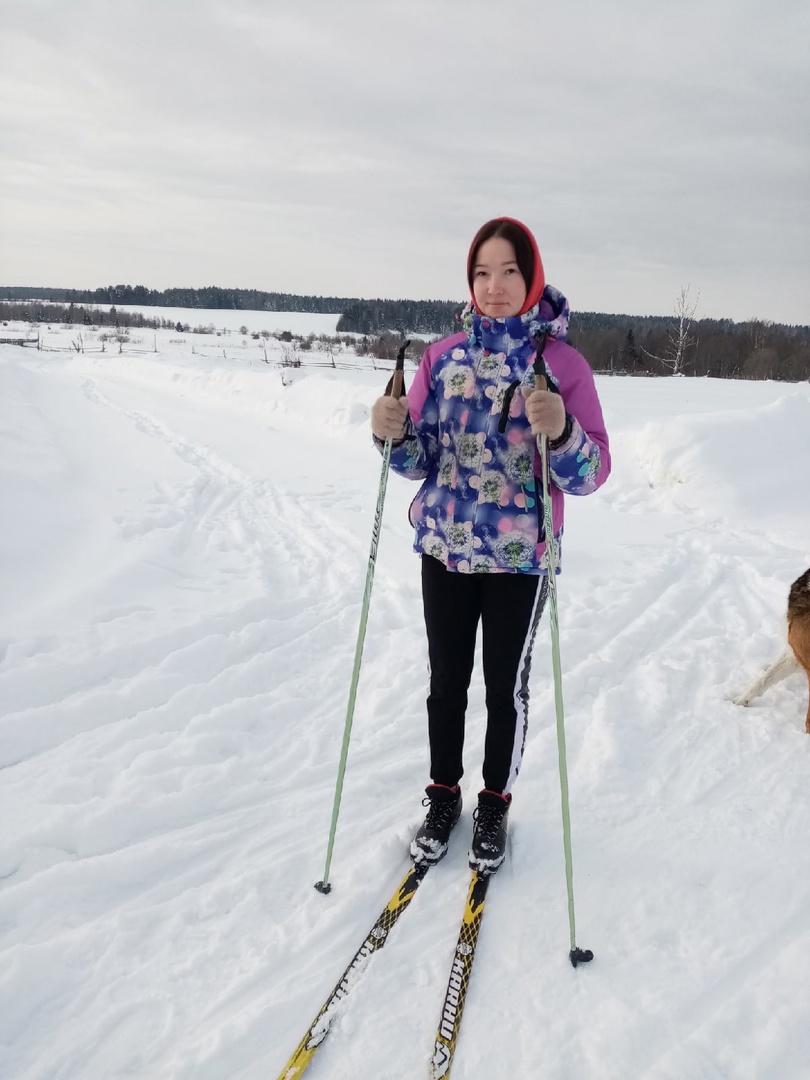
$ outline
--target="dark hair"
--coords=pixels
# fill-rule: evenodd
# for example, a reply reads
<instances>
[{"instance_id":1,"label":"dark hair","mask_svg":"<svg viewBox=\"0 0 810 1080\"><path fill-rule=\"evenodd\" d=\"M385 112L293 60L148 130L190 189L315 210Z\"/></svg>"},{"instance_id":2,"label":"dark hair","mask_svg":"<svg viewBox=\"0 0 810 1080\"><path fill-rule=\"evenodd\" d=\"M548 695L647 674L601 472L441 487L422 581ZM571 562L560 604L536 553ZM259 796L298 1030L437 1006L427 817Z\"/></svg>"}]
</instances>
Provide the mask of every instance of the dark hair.
<instances>
[{"instance_id":1,"label":"dark hair","mask_svg":"<svg viewBox=\"0 0 810 1080\"><path fill-rule=\"evenodd\" d=\"M534 280L535 258L531 239L523 229L513 221L501 219L493 219L482 226L476 234L471 244L467 270L469 287L473 288L473 269L481 246L487 241L493 238L503 238L511 243L515 251L516 261L527 290L531 289Z\"/></svg>"}]
</instances>

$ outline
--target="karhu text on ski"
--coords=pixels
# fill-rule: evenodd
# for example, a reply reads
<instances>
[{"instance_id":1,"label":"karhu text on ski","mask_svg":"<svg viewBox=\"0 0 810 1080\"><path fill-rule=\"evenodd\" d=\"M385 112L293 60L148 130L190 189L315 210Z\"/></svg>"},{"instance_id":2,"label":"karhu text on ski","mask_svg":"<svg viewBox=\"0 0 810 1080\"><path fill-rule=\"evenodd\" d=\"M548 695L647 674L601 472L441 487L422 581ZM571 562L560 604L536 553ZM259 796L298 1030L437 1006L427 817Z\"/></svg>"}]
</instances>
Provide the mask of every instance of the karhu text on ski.
<instances>
[{"instance_id":1,"label":"karhu text on ski","mask_svg":"<svg viewBox=\"0 0 810 1080\"><path fill-rule=\"evenodd\" d=\"M426 796L422 803L429 808L426 817L410 845L410 856L416 864L435 864L446 854L450 833L460 817L462 806L462 798L459 786L451 787L432 783L425 788Z\"/></svg>"}]
</instances>

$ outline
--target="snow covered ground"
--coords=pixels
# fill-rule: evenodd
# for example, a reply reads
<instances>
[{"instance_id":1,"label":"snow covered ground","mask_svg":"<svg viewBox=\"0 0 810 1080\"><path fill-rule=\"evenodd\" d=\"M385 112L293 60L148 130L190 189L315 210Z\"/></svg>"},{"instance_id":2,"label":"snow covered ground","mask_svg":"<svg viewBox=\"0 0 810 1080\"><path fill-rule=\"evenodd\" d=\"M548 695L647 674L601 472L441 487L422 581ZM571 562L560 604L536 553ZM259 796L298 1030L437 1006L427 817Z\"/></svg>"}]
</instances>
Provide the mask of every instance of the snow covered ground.
<instances>
[{"instance_id":1,"label":"snow covered ground","mask_svg":"<svg viewBox=\"0 0 810 1080\"><path fill-rule=\"evenodd\" d=\"M334 334L341 314L233 310L229 309L196 309L138 305L116 305L116 310L121 313L137 313L151 319L166 319L192 328L212 326L221 333L236 333L244 325L252 332L268 331L272 333L288 331L294 334ZM77 306L109 312L110 304L78 304ZM2 315L4 301L0 301L0 315Z\"/></svg>"},{"instance_id":2,"label":"snow covered ground","mask_svg":"<svg viewBox=\"0 0 810 1080\"><path fill-rule=\"evenodd\" d=\"M329 897L312 889L322 873L380 466L369 440L368 409L387 379L382 371L278 366L196 354L168 330L146 354L50 353L0 345L0 1075L15 1080L263 1080L275 1078L403 873L426 781L425 660L416 559L405 514L414 487L395 476L390 481ZM454 1070L454 1080L540 1076L548 1080L796 1080L810 1075L810 864L810 740L804 733L807 683L794 676L747 710L728 700L781 650L787 586L810 564L809 386L682 379L616 379L599 380L614 456L614 477L596 496L569 502L560 598L579 946L595 951L592 965L570 967L548 623L538 638L532 684L532 729L511 817L510 854L491 887ZM483 736L482 686L476 674L470 709L465 810L446 860L430 874L312 1065L311 1077L407 1080L425 1075L468 881L466 859Z\"/></svg>"}]
</instances>

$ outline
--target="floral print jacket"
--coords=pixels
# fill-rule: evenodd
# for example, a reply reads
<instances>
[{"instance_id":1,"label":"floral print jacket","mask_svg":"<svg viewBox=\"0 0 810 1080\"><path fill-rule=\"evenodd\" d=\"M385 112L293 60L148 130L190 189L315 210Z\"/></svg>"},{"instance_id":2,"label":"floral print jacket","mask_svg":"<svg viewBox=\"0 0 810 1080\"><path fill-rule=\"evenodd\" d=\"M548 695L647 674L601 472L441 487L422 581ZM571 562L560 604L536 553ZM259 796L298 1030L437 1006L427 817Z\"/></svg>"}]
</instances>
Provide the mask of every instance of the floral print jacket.
<instances>
[{"instance_id":1,"label":"floral print jacket","mask_svg":"<svg viewBox=\"0 0 810 1080\"><path fill-rule=\"evenodd\" d=\"M466 311L465 331L435 343L425 351L409 394L409 418L404 441L392 449L391 466L399 475L424 482L410 507L409 518L416 531L414 547L418 553L434 556L451 571L547 573L543 518L540 457L525 413L522 387L533 387L537 341L546 339L542 355L550 388L560 392L567 412L566 430L550 447L549 463L554 531L559 544L563 529L564 493L585 496L604 484L610 472L609 444L590 366L581 354L566 344L568 305L560 292L547 285L540 303L524 315L495 319Z\"/></svg>"}]
</instances>

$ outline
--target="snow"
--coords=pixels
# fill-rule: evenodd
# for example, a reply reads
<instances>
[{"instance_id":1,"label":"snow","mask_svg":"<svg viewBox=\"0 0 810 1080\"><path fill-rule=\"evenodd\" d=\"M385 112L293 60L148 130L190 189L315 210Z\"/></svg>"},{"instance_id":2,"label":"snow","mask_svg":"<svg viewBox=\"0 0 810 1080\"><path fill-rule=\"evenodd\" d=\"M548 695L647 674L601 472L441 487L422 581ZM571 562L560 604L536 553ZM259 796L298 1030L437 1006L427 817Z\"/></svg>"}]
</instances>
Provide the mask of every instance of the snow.
<instances>
[{"instance_id":1,"label":"snow","mask_svg":"<svg viewBox=\"0 0 810 1080\"><path fill-rule=\"evenodd\" d=\"M206 309L114 304L118 313L141 314L150 319L163 319L189 326L193 330L197 328L213 326L218 332L227 334L238 332L243 325L251 332L259 333L266 330L271 333L288 331L293 334L335 334L340 313L311 313L266 311L262 310ZM112 305L77 302L77 306L92 310L110 311ZM4 302L0 300L0 315Z\"/></svg>"},{"instance_id":2,"label":"snow","mask_svg":"<svg viewBox=\"0 0 810 1080\"><path fill-rule=\"evenodd\" d=\"M191 353L196 336L147 332L148 352L70 352L76 328L52 331L50 352L0 345L0 821L0 1075L18 1080L254 1080L277 1076L404 873L426 777L425 664L418 572L405 511L416 488L394 475L390 480L328 897L315 890L324 862L381 462L369 443L368 409L388 378L366 360L334 369L315 351L296 369L263 362L257 347L228 357ZM538 637L532 681L532 727L511 813L508 856L491 886L452 1075L454 1080L541 1075L548 1080L799 1080L808 1070L810 741L803 731L808 689L802 676L787 680L746 710L728 700L782 650L787 587L808 565L808 384L606 378L598 380L615 457L612 480L593 497L569 501L560 599L578 944L595 952L592 965L570 967L548 620ZM337 1080L362 1075L398 1080L426 1075L468 881L466 860L483 738L483 690L477 669L470 701L465 808L446 859L431 873L347 1002L307 1075Z\"/></svg>"}]
</instances>

